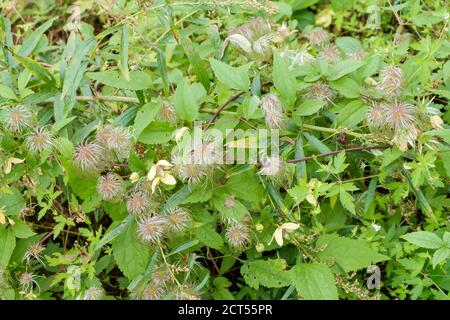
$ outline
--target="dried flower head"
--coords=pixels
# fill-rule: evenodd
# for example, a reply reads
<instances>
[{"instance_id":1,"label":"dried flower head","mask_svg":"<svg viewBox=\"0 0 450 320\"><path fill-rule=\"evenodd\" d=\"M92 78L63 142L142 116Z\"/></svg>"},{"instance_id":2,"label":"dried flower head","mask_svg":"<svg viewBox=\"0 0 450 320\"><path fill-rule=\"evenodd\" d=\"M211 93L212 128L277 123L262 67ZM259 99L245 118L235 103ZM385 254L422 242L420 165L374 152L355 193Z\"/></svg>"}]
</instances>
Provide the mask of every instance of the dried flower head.
<instances>
[{"instance_id":1,"label":"dried flower head","mask_svg":"<svg viewBox=\"0 0 450 320\"><path fill-rule=\"evenodd\" d=\"M150 283L143 289L142 298L145 300L161 300L164 296L165 293L163 287L155 283Z\"/></svg>"},{"instance_id":2,"label":"dried flower head","mask_svg":"<svg viewBox=\"0 0 450 320\"><path fill-rule=\"evenodd\" d=\"M396 97L400 95L404 80L404 76L403 71L399 67L393 66L385 66L380 72L380 80L379 89L388 97Z\"/></svg>"},{"instance_id":3,"label":"dried flower head","mask_svg":"<svg viewBox=\"0 0 450 320\"><path fill-rule=\"evenodd\" d=\"M181 286L178 291L175 297L176 300L199 300L201 299L200 295L195 289L195 285L190 283L186 283Z\"/></svg>"},{"instance_id":4,"label":"dried flower head","mask_svg":"<svg viewBox=\"0 0 450 320\"><path fill-rule=\"evenodd\" d=\"M105 175L100 176L97 185L97 191L101 198L108 201L119 199L122 195L124 191L123 182L122 178L118 175L110 172Z\"/></svg>"},{"instance_id":5,"label":"dried flower head","mask_svg":"<svg viewBox=\"0 0 450 320\"><path fill-rule=\"evenodd\" d=\"M277 95L270 93L265 95L264 95L261 101L260 105L263 112L266 113L272 110L280 110L282 109L282 105L280 100Z\"/></svg>"},{"instance_id":6,"label":"dried flower head","mask_svg":"<svg viewBox=\"0 0 450 320\"><path fill-rule=\"evenodd\" d=\"M396 102L392 105L384 104L382 107L385 113L386 123L389 127L395 131L398 131L404 129L411 129L415 125L416 119L414 115L414 111L413 107L409 104L405 102Z\"/></svg>"},{"instance_id":7,"label":"dried flower head","mask_svg":"<svg viewBox=\"0 0 450 320\"><path fill-rule=\"evenodd\" d=\"M23 130L31 125L32 113L29 109L22 105L18 105L10 108L7 113L5 125L8 130L15 134L22 132Z\"/></svg>"},{"instance_id":8,"label":"dried flower head","mask_svg":"<svg viewBox=\"0 0 450 320\"><path fill-rule=\"evenodd\" d=\"M20 276L19 281L19 283L22 289L25 293L28 293L33 291L34 286L37 286L39 289L39 286L36 280L37 278L37 276L29 272L25 272Z\"/></svg>"},{"instance_id":9,"label":"dried flower head","mask_svg":"<svg viewBox=\"0 0 450 320\"><path fill-rule=\"evenodd\" d=\"M340 54L338 48L333 44L325 44L319 54L321 58L331 63L335 63L339 61L340 59Z\"/></svg>"},{"instance_id":10,"label":"dried flower head","mask_svg":"<svg viewBox=\"0 0 450 320\"><path fill-rule=\"evenodd\" d=\"M120 158L126 158L128 155L132 146L131 135L127 128L123 127L114 127L111 132L107 138L107 142L106 145L108 149L112 151Z\"/></svg>"},{"instance_id":11,"label":"dried flower head","mask_svg":"<svg viewBox=\"0 0 450 320\"><path fill-rule=\"evenodd\" d=\"M39 153L45 151L51 151L54 146L54 139L52 134L42 127L37 128L25 138L25 143L30 152L35 153Z\"/></svg>"},{"instance_id":12,"label":"dried flower head","mask_svg":"<svg viewBox=\"0 0 450 320\"><path fill-rule=\"evenodd\" d=\"M234 222L227 227L226 232L226 239L227 241L230 245L231 246L235 248L241 248L245 246L248 242L250 238L250 232L249 228L245 225L241 223Z\"/></svg>"},{"instance_id":13,"label":"dried flower head","mask_svg":"<svg viewBox=\"0 0 450 320\"><path fill-rule=\"evenodd\" d=\"M184 209L180 207L175 207L165 214L165 216L167 220L167 227L169 231L176 233L184 231L189 225L190 221L191 221L189 212L188 212Z\"/></svg>"},{"instance_id":14,"label":"dried flower head","mask_svg":"<svg viewBox=\"0 0 450 320\"><path fill-rule=\"evenodd\" d=\"M24 261L25 259L29 265L32 259L36 259L39 263L43 264L41 253L45 250L45 248L42 244L38 242L39 243L34 243L29 246L24 256Z\"/></svg>"},{"instance_id":15,"label":"dried flower head","mask_svg":"<svg viewBox=\"0 0 450 320\"><path fill-rule=\"evenodd\" d=\"M172 123L176 122L176 115L174 107L169 101L164 100L162 103L161 107L158 112L157 117L156 115L157 120L163 121L167 121Z\"/></svg>"},{"instance_id":16,"label":"dried flower head","mask_svg":"<svg viewBox=\"0 0 450 320\"><path fill-rule=\"evenodd\" d=\"M99 144L91 142L85 142L79 144L75 149L74 153L73 160L74 165L84 171L100 171L104 168L105 162L104 153L104 149Z\"/></svg>"},{"instance_id":17,"label":"dried flower head","mask_svg":"<svg viewBox=\"0 0 450 320\"><path fill-rule=\"evenodd\" d=\"M184 182L188 182L190 184L194 184L200 181L207 176L208 167L199 164L193 163L190 161L186 161L183 157L176 153L174 153L171 160L174 165L173 170L176 175L180 179Z\"/></svg>"},{"instance_id":18,"label":"dried flower head","mask_svg":"<svg viewBox=\"0 0 450 320\"><path fill-rule=\"evenodd\" d=\"M382 105L375 103L374 102L372 108L368 110L367 117L367 122L369 126L370 127L374 129L378 129L383 127L386 123L386 118L384 109Z\"/></svg>"},{"instance_id":19,"label":"dried flower head","mask_svg":"<svg viewBox=\"0 0 450 320\"><path fill-rule=\"evenodd\" d=\"M325 30L322 28L318 27L311 30L304 35L305 39L306 37L312 45L320 45L324 44L329 41L330 37L330 34Z\"/></svg>"},{"instance_id":20,"label":"dried flower head","mask_svg":"<svg viewBox=\"0 0 450 320\"><path fill-rule=\"evenodd\" d=\"M271 25L262 18L257 18L251 20L247 23L231 31L230 34L239 34L243 36L252 43L271 32Z\"/></svg>"},{"instance_id":21,"label":"dried flower head","mask_svg":"<svg viewBox=\"0 0 450 320\"><path fill-rule=\"evenodd\" d=\"M96 141L101 145L105 147L107 146L108 140L110 136L113 132L113 127L110 125L106 125L97 130L96 137Z\"/></svg>"},{"instance_id":22,"label":"dried flower head","mask_svg":"<svg viewBox=\"0 0 450 320\"><path fill-rule=\"evenodd\" d=\"M277 176L281 174L283 170L283 164L279 156L262 156L260 161L261 163L261 168L259 172L259 174L268 176L273 177Z\"/></svg>"},{"instance_id":23,"label":"dried flower head","mask_svg":"<svg viewBox=\"0 0 450 320\"><path fill-rule=\"evenodd\" d=\"M147 212L150 206L149 198L147 192L137 191L129 196L127 200L127 204L126 204L128 212L138 216L143 214Z\"/></svg>"},{"instance_id":24,"label":"dried flower head","mask_svg":"<svg viewBox=\"0 0 450 320\"><path fill-rule=\"evenodd\" d=\"M306 50L300 50L290 54L289 57L291 60L290 69L294 68L296 66L301 66L309 63L313 61L314 61L314 57Z\"/></svg>"},{"instance_id":25,"label":"dried flower head","mask_svg":"<svg viewBox=\"0 0 450 320\"><path fill-rule=\"evenodd\" d=\"M277 109L272 109L265 113L265 120L268 127L272 129L283 129L285 126L285 119L283 111L281 109L275 110Z\"/></svg>"},{"instance_id":26,"label":"dried flower head","mask_svg":"<svg viewBox=\"0 0 450 320\"><path fill-rule=\"evenodd\" d=\"M270 58L272 54L272 50L271 43L272 39L271 35L264 35L258 39L253 42L252 48L253 50L259 58L266 59L270 59Z\"/></svg>"},{"instance_id":27,"label":"dried flower head","mask_svg":"<svg viewBox=\"0 0 450 320\"><path fill-rule=\"evenodd\" d=\"M141 219L138 225L138 233L142 239L149 243L154 243L163 238L165 229L166 228L167 220L165 217L159 216L151 216Z\"/></svg>"},{"instance_id":28,"label":"dried flower head","mask_svg":"<svg viewBox=\"0 0 450 320\"><path fill-rule=\"evenodd\" d=\"M163 287L167 285L171 280L171 274L167 267L165 266L160 266L154 270L151 275L151 280L152 278L153 283L161 287Z\"/></svg>"},{"instance_id":29,"label":"dried flower head","mask_svg":"<svg viewBox=\"0 0 450 320\"><path fill-rule=\"evenodd\" d=\"M367 53L363 50L359 50L355 52L350 55L350 58L354 60L361 61L365 57Z\"/></svg>"},{"instance_id":30,"label":"dried flower head","mask_svg":"<svg viewBox=\"0 0 450 320\"><path fill-rule=\"evenodd\" d=\"M309 99L316 99L328 101L328 102L331 101L332 95L333 97L333 92L331 88L326 84L322 83L317 83L315 84L310 86L307 90L306 98Z\"/></svg>"},{"instance_id":31,"label":"dried flower head","mask_svg":"<svg viewBox=\"0 0 450 320\"><path fill-rule=\"evenodd\" d=\"M85 292L83 296L83 300L102 300L103 296L104 298L105 293L104 289L97 286L93 286L85 290Z\"/></svg>"}]
</instances>

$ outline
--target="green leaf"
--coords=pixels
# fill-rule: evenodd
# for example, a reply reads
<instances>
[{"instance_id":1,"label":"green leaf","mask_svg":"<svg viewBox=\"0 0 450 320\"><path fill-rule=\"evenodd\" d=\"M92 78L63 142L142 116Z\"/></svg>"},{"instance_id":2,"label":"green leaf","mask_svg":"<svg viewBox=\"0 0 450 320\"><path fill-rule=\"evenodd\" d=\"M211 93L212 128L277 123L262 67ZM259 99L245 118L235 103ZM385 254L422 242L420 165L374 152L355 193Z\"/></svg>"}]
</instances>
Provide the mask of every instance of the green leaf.
<instances>
[{"instance_id":1,"label":"green leaf","mask_svg":"<svg viewBox=\"0 0 450 320\"><path fill-rule=\"evenodd\" d=\"M347 55L351 55L363 49L360 41L354 38L345 36L344 37L340 37L336 38L335 42L338 47L342 51Z\"/></svg>"},{"instance_id":2,"label":"green leaf","mask_svg":"<svg viewBox=\"0 0 450 320\"><path fill-rule=\"evenodd\" d=\"M246 172L230 177L225 186L230 193L243 200L256 202L261 201L263 196L264 190L259 181L259 180L254 171L246 171Z\"/></svg>"},{"instance_id":3,"label":"green leaf","mask_svg":"<svg viewBox=\"0 0 450 320\"><path fill-rule=\"evenodd\" d=\"M156 122L156 121L149 124L142 132L139 136L138 141L147 144L163 144L170 141L172 133L175 129L172 124L167 122L163 121Z\"/></svg>"},{"instance_id":4,"label":"green leaf","mask_svg":"<svg viewBox=\"0 0 450 320\"><path fill-rule=\"evenodd\" d=\"M231 205L226 205L228 200L234 196L227 193L221 193L213 198L214 207L225 217L227 217L237 221L241 221L244 216L248 214L248 210L239 200L235 199L232 200L233 204Z\"/></svg>"},{"instance_id":5,"label":"green leaf","mask_svg":"<svg viewBox=\"0 0 450 320\"><path fill-rule=\"evenodd\" d=\"M361 67L365 64L365 63L366 62L349 59L348 60L344 60L335 64L331 66L330 73L328 80L332 81L340 78L355 71Z\"/></svg>"},{"instance_id":6,"label":"green leaf","mask_svg":"<svg viewBox=\"0 0 450 320\"><path fill-rule=\"evenodd\" d=\"M121 72L123 76L126 81L130 81L128 65L128 44L129 46L128 37L128 27L127 25L123 25L121 32L120 44L119 51L119 58L118 65Z\"/></svg>"},{"instance_id":7,"label":"green leaf","mask_svg":"<svg viewBox=\"0 0 450 320\"><path fill-rule=\"evenodd\" d=\"M303 134L308 141L315 149L321 153L326 153L331 152L331 150L315 136L306 132L303 133Z\"/></svg>"},{"instance_id":8,"label":"green leaf","mask_svg":"<svg viewBox=\"0 0 450 320\"><path fill-rule=\"evenodd\" d=\"M355 98L359 97L360 93L360 86L355 81L350 78L346 77L344 77L340 79L335 81L330 82L330 86L334 89L335 89L342 95L347 98Z\"/></svg>"},{"instance_id":9,"label":"green leaf","mask_svg":"<svg viewBox=\"0 0 450 320\"><path fill-rule=\"evenodd\" d=\"M0 208L4 208L6 215L18 215L23 208L24 208L26 204L21 192L16 188L11 188L8 187L4 188L0 188Z\"/></svg>"},{"instance_id":10,"label":"green leaf","mask_svg":"<svg viewBox=\"0 0 450 320\"><path fill-rule=\"evenodd\" d=\"M150 255L150 251L148 246L142 243L142 241L138 238L136 229L138 225L134 219L128 223L122 233L117 236L112 242L113 254L119 268L127 278L131 280L138 276L141 273L145 271Z\"/></svg>"},{"instance_id":11,"label":"green leaf","mask_svg":"<svg viewBox=\"0 0 450 320\"><path fill-rule=\"evenodd\" d=\"M327 104L326 101L314 99L310 100L309 98L301 103L295 112L295 115L300 116L307 116L312 115L318 112L323 106Z\"/></svg>"},{"instance_id":12,"label":"green leaf","mask_svg":"<svg viewBox=\"0 0 450 320\"><path fill-rule=\"evenodd\" d=\"M17 100L17 97L13 90L9 87L5 85L1 84L0 85L0 96L6 99L15 100Z\"/></svg>"},{"instance_id":13,"label":"green leaf","mask_svg":"<svg viewBox=\"0 0 450 320\"><path fill-rule=\"evenodd\" d=\"M31 54L32 52L38 44L43 34L50 28L53 23L57 18L55 17L42 24L28 36L23 42L21 48L17 51L17 55L20 56L25 57Z\"/></svg>"},{"instance_id":14,"label":"green leaf","mask_svg":"<svg viewBox=\"0 0 450 320\"><path fill-rule=\"evenodd\" d=\"M443 242L438 236L431 232L425 231L419 231L417 232L409 233L402 236L401 237L405 240L417 246L424 248L433 249L437 249L442 247L443 246Z\"/></svg>"},{"instance_id":15,"label":"green leaf","mask_svg":"<svg viewBox=\"0 0 450 320\"><path fill-rule=\"evenodd\" d=\"M441 262L447 259L450 255L450 249L448 248L440 248L434 252L432 259L432 264L434 269L440 262Z\"/></svg>"},{"instance_id":16,"label":"green leaf","mask_svg":"<svg viewBox=\"0 0 450 320\"><path fill-rule=\"evenodd\" d=\"M303 299L310 300L338 300L338 293L334 277L329 267L323 264L318 263L308 264L302 263L294 266L289 272L289 276L292 282Z\"/></svg>"},{"instance_id":17,"label":"green leaf","mask_svg":"<svg viewBox=\"0 0 450 320\"><path fill-rule=\"evenodd\" d=\"M273 69L272 73L274 85L279 92L281 96L282 101L284 102L283 106L289 110L293 109L296 98L296 89L297 85L295 75L289 68L288 62L280 56L280 55L277 51L274 55Z\"/></svg>"},{"instance_id":18,"label":"green leaf","mask_svg":"<svg viewBox=\"0 0 450 320\"><path fill-rule=\"evenodd\" d=\"M9 261L16 245L15 237L13 231L7 229L0 225L0 268L5 269L8 265Z\"/></svg>"},{"instance_id":19,"label":"green leaf","mask_svg":"<svg viewBox=\"0 0 450 320\"><path fill-rule=\"evenodd\" d=\"M257 289L261 286L272 288L279 288L288 286L290 284L290 280L289 273L285 270L287 265L285 260L281 259L270 259L268 260L259 260L251 262L244 263L241 268L241 273L243 276L246 283L252 288Z\"/></svg>"},{"instance_id":20,"label":"green leaf","mask_svg":"<svg viewBox=\"0 0 450 320\"><path fill-rule=\"evenodd\" d=\"M194 49L193 45L188 38L182 38L182 42L183 48L187 56L191 66L198 80L203 86L208 91L210 87L210 81L208 73L206 68L205 61L202 60L198 52L198 50Z\"/></svg>"},{"instance_id":21,"label":"green leaf","mask_svg":"<svg viewBox=\"0 0 450 320\"><path fill-rule=\"evenodd\" d=\"M138 111L135 118L134 123L134 127L133 134L136 139L141 135L142 131L153 121L161 107L161 101L156 102L150 102L143 105Z\"/></svg>"},{"instance_id":22,"label":"green leaf","mask_svg":"<svg viewBox=\"0 0 450 320\"><path fill-rule=\"evenodd\" d=\"M248 74L248 70L251 64L249 64L239 67L233 67L221 61L211 58L209 60L214 73L218 80L233 89L244 91L249 90L250 82Z\"/></svg>"},{"instance_id":23,"label":"green leaf","mask_svg":"<svg viewBox=\"0 0 450 320\"><path fill-rule=\"evenodd\" d=\"M176 113L179 118L183 120L190 121L194 121L198 116L199 105L199 101L206 93L206 92L203 86L197 83L193 84L189 84L188 78L184 78L179 84L176 90L174 97L174 105Z\"/></svg>"},{"instance_id":24,"label":"green leaf","mask_svg":"<svg viewBox=\"0 0 450 320\"><path fill-rule=\"evenodd\" d=\"M126 80L120 72L116 71L104 71L102 72L90 72L86 73L86 76L91 79L112 87L122 89L134 91L149 89L152 85L152 81L150 77L147 72L141 71L133 71L129 72L129 76L130 80Z\"/></svg>"},{"instance_id":25,"label":"green leaf","mask_svg":"<svg viewBox=\"0 0 450 320\"><path fill-rule=\"evenodd\" d=\"M195 238L205 245L214 249L220 250L223 246L224 242L221 236L217 233L215 229L208 224L205 224L200 227L195 229L194 234Z\"/></svg>"},{"instance_id":26,"label":"green leaf","mask_svg":"<svg viewBox=\"0 0 450 320\"><path fill-rule=\"evenodd\" d=\"M383 255L368 247L365 241L347 238L336 235L323 235L316 241L316 247L326 247L323 251L318 254L318 257L324 262L334 261L336 263L346 272L354 271L382 261L388 260L390 258Z\"/></svg>"},{"instance_id":27,"label":"green leaf","mask_svg":"<svg viewBox=\"0 0 450 320\"><path fill-rule=\"evenodd\" d=\"M12 230L16 237L20 239L24 239L36 235L36 234L27 223L21 220L16 220L14 225L12 226Z\"/></svg>"},{"instance_id":28,"label":"green leaf","mask_svg":"<svg viewBox=\"0 0 450 320\"><path fill-rule=\"evenodd\" d=\"M359 123L365 119L369 108L369 106L363 102L359 100L353 100L347 104L343 107L339 105L339 108L333 108L332 111L337 111L336 121L337 125L341 127L352 128L356 127Z\"/></svg>"},{"instance_id":29,"label":"green leaf","mask_svg":"<svg viewBox=\"0 0 450 320\"><path fill-rule=\"evenodd\" d=\"M17 55L13 55L14 59L21 64L34 75L48 84L52 86L55 86L56 81L53 75L44 67L32 59L27 57L22 57Z\"/></svg>"}]
</instances>

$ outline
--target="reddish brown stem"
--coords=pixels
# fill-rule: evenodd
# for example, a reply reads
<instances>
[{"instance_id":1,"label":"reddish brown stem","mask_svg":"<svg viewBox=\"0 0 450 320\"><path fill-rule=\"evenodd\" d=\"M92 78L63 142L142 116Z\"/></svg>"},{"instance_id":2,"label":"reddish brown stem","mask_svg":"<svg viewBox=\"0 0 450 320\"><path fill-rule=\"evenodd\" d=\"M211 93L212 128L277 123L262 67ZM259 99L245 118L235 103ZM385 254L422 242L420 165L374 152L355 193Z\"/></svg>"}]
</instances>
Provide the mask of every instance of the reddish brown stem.
<instances>
[{"instance_id":1,"label":"reddish brown stem","mask_svg":"<svg viewBox=\"0 0 450 320\"><path fill-rule=\"evenodd\" d=\"M387 148L387 146L372 146L368 147L358 147L350 148L339 150L334 151L316 155L307 157L305 157L294 159L287 160L286 162L291 163L296 163L298 162L311 160L315 158L318 158L332 155L337 154L343 151L345 152L360 151L366 150L381 149Z\"/></svg>"},{"instance_id":2,"label":"reddish brown stem","mask_svg":"<svg viewBox=\"0 0 450 320\"><path fill-rule=\"evenodd\" d=\"M229 104L237 99L242 95L244 94L244 92L240 92L230 97L216 112L208 123L205 127L205 131L212 125L214 124L220 114Z\"/></svg>"}]
</instances>

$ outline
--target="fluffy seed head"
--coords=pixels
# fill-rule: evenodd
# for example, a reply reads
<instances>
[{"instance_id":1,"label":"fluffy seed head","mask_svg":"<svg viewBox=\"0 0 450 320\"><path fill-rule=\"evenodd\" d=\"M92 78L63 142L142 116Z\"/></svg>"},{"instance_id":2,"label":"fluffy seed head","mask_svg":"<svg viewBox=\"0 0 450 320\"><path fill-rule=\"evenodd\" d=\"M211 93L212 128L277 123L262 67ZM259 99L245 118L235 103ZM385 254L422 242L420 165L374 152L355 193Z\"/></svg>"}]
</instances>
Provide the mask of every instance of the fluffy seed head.
<instances>
[{"instance_id":1,"label":"fluffy seed head","mask_svg":"<svg viewBox=\"0 0 450 320\"><path fill-rule=\"evenodd\" d=\"M151 276L152 282L161 287L163 287L169 283L171 279L171 275L169 270L164 266L160 266L155 270L154 270Z\"/></svg>"},{"instance_id":2,"label":"fluffy seed head","mask_svg":"<svg viewBox=\"0 0 450 320\"><path fill-rule=\"evenodd\" d=\"M182 208L178 207L174 207L176 208L171 209L165 216L167 220L167 228L172 232L176 233L184 231L189 225L190 221L190 215L187 211Z\"/></svg>"},{"instance_id":3,"label":"fluffy seed head","mask_svg":"<svg viewBox=\"0 0 450 320\"><path fill-rule=\"evenodd\" d=\"M172 122L172 123L176 121L176 117L175 110L173 106L170 102L166 101L163 101L160 109L157 116L156 115L157 120L164 121Z\"/></svg>"},{"instance_id":4,"label":"fluffy seed head","mask_svg":"<svg viewBox=\"0 0 450 320\"><path fill-rule=\"evenodd\" d=\"M104 289L96 286L94 286L87 289L86 290L83 297L83 300L100 300L104 297L105 293Z\"/></svg>"},{"instance_id":5,"label":"fluffy seed head","mask_svg":"<svg viewBox=\"0 0 450 320\"><path fill-rule=\"evenodd\" d=\"M269 35L264 35L258 39L254 42L252 47L254 52L260 57L264 59L269 59L272 54L271 43L271 36Z\"/></svg>"},{"instance_id":6,"label":"fluffy seed head","mask_svg":"<svg viewBox=\"0 0 450 320\"><path fill-rule=\"evenodd\" d=\"M318 27L317 27L308 32L304 35L309 41L312 45L321 45L329 41L330 37L330 34L322 28Z\"/></svg>"},{"instance_id":7,"label":"fluffy seed head","mask_svg":"<svg viewBox=\"0 0 450 320\"><path fill-rule=\"evenodd\" d=\"M131 135L127 129L123 127L114 127L111 132L109 136L107 137L107 141L106 145L108 149L115 152L118 157L123 158L127 157L130 151L132 143L131 140Z\"/></svg>"},{"instance_id":8,"label":"fluffy seed head","mask_svg":"<svg viewBox=\"0 0 450 320\"><path fill-rule=\"evenodd\" d=\"M237 248L241 248L245 246L248 242L250 238L250 231L248 227L243 224L239 223L233 223L227 227L226 232L226 239L227 241L232 247Z\"/></svg>"},{"instance_id":9,"label":"fluffy seed head","mask_svg":"<svg viewBox=\"0 0 450 320\"><path fill-rule=\"evenodd\" d=\"M260 160L261 164L261 168L259 172L261 175L265 175L270 177L274 177L279 175L283 170L283 165L279 156L273 156L269 157L265 156Z\"/></svg>"},{"instance_id":10,"label":"fluffy seed head","mask_svg":"<svg viewBox=\"0 0 450 320\"><path fill-rule=\"evenodd\" d=\"M285 121L284 115L281 109L277 110L276 109L272 109L265 113L265 120L268 127L272 129L281 129L283 128L285 124L284 119Z\"/></svg>"},{"instance_id":11,"label":"fluffy seed head","mask_svg":"<svg viewBox=\"0 0 450 320\"><path fill-rule=\"evenodd\" d=\"M180 179L184 182L187 182L191 184L194 184L200 181L207 176L207 167L202 165L183 160L183 158L177 154L172 154L172 162L174 165L173 170L176 175Z\"/></svg>"},{"instance_id":12,"label":"fluffy seed head","mask_svg":"<svg viewBox=\"0 0 450 320\"><path fill-rule=\"evenodd\" d=\"M43 264L41 254L45 249L45 247L41 244L38 242L39 243L34 243L29 246L27 251L24 256L24 260L26 260L29 264L32 259L36 259L39 263Z\"/></svg>"},{"instance_id":13,"label":"fluffy seed head","mask_svg":"<svg viewBox=\"0 0 450 320\"><path fill-rule=\"evenodd\" d=\"M19 281L19 283L23 290L27 292L33 290L34 285L38 286L36 279L38 277L29 272L25 272L20 276Z\"/></svg>"},{"instance_id":14,"label":"fluffy seed head","mask_svg":"<svg viewBox=\"0 0 450 320\"><path fill-rule=\"evenodd\" d=\"M139 222L138 229L139 234L142 239L149 243L153 243L164 237L164 233L167 221L164 217L158 216L150 216L145 218L144 218Z\"/></svg>"},{"instance_id":15,"label":"fluffy seed head","mask_svg":"<svg viewBox=\"0 0 450 320\"><path fill-rule=\"evenodd\" d=\"M260 105L263 112L266 113L272 110L281 110L282 106L281 102L277 95L270 93L264 96L261 100L261 104Z\"/></svg>"},{"instance_id":16,"label":"fluffy seed head","mask_svg":"<svg viewBox=\"0 0 450 320\"><path fill-rule=\"evenodd\" d=\"M413 107L409 104L404 102L396 102L391 105L386 105L388 104L383 105L383 109L385 113L386 119L386 123L391 129L396 130L409 129L413 127L416 120L414 115L414 111Z\"/></svg>"},{"instance_id":17,"label":"fluffy seed head","mask_svg":"<svg viewBox=\"0 0 450 320\"><path fill-rule=\"evenodd\" d=\"M290 66L291 70L294 66L301 66L309 63L313 61L314 59L314 57L310 54L309 54L307 50L300 50L294 53L295 54L290 55L291 62Z\"/></svg>"},{"instance_id":18,"label":"fluffy seed head","mask_svg":"<svg viewBox=\"0 0 450 320\"><path fill-rule=\"evenodd\" d=\"M306 95L306 98L311 99L317 99L321 100L330 101L333 95L333 93L331 89L327 84L321 83L317 83L313 85L309 87L308 86L308 91Z\"/></svg>"},{"instance_id":19,"label":"fluffy seed head","mask_svg":"<svg viewBox=\"0 0 450 320\"><path fill-rule=\"evenodd\" d=\"M160 286L154 283L149 283L144 289L142 295L143 293L143 299L146 300L161 300L164 296L164 289Z\"/></svg>"},{"instance_id":20,"label":"fluffy seed head","mask_svg":"<svg viewBox=\"0 0 450 320\"><path fill-rule=\"evenodd\" d=\"M101 198L108 201L118 199L123 194L124 190L123 185L123 181L120 176L114 173L108 173L100 177L99 178L97 186L97 191Z\"/></svg>"},{"instance_id":21,"label":"fluffy seed head","mask_svg":"<svg viewBox=\"0 0 450 320\"><path fill-rule=\"evenodd\" d=\"M324 45L320 53L320 57L325 60L331 63L335 63L339 61L340 57L340 54L337 48L334 44L328 44Z\"/></svg>"},{"instance_id":22,"label":"fluffy seed head","mask_svg":"<svg viewBox=\"0 0 450 320\"><path fill-rule=\"evenodd\" d=\"M361 60L366 56L366 52L363 50L359 50L350 55L350 57L354 60L360 61Z\"/></svg>"},{"instance_id":23,"label":"fluffy seed head","mask_svg":"<svg viewBox=\"0 0 450 320\"><path fill-rule=\"evenodd\" d=\"M195 286L194 284L186 283L188 284L183 284L179 289L175 297L176 300L199 300L201 299L199 293L195 291Z\"/></svg>"},{"instance_id":24,"label":"fluffy seed head","mask_svg":"<svg viewBox=\"0 0 450 320\"><path fill-rule=\"evenodd\" d=\"M54 139L52 134L45 129L40 126L27 136L25 140L25 143L30 152L35 153L39 153L43 151L51 151L54 146Z\"/></svg>"},{"instance_id":25,"label":"fluffy seed head","mask_svg":"<svg viewBox=\"0 0 450 320\"><path fill-rule=\"evenodd\" d=\"M74 165L78 167L83 171L101 171L104 166L104 150L99 144L91 142L85 142L80 144L75 148L74 152L73 161Z\"/></svg>"},{"instance_id":26,"label":"fluffy seed head","mask_svg":"<svg viewBox=\"0 0 450 320\"><path fill-rule=\"evenodd\" d=\"M385 112L382 106L378 104L374 103L371 109L368 111L367 116L367 122L370 128L382 128L385 124L386 123Z\"/></svg>"},{"instance_id":27,"label":"fluffy seed head","mask_svg":"<svg viewBox=\"0 0 450 320\"><path fill-rule=\"evenodd\" d=\"M22 132L26 128L30 126L32 117L32 113L24 106L18 105L20 106L15 106L9 109L6 117L6 121L5 125L8 130L15 134Z\"/></svg>"},{"instance_id":28,"label":"fluffy seed head","mask_svg":"<svg viewBox=\"0 0 450 320\"><path fill-rule=\"evenodd\" d=\"M141 191L137 191L128 197L126 206L127 206L128 213L129 212L135 215L141 215L145 213L149 208L150 204L149 199L147 193Z\"/></svg>"},{"instance_id":29,"label":"fluffy seed head","mask_svg":"<svg viewBox=\"0 0 450 320\"><path fill-rule=\"evenodd\" d=\"M113 132L113 127L110 125L105 125L98 130L96 136L96 141L101 145L106 147L110 136Z\"/></svg>"},{"instance_id":30,"label":"fluffy seed head","mask_svg":"<svg viewBox=\"0 0 450 320\"><path fill-rule=\"evenodd\" d=\"M251 42L254 42L261 37L270 33L271 31L271 25L261 18L257 18L251 20L247 23L231 31L230 34L239 34L243 36Z\"/></svg>"},{"instance_id":31,"label":"fluffy seed head","mask_svg":"<svg viewBox=\"0 0 450 320\"><path fill-rule=\"evenodd\" d=\"M398 96L401 92L402 87L404 78L403 71L399 67L393 66L385 66L380 72L380 81L379 88L386 96L390 97L394 97Z\"/></svg>"}]
</instances>

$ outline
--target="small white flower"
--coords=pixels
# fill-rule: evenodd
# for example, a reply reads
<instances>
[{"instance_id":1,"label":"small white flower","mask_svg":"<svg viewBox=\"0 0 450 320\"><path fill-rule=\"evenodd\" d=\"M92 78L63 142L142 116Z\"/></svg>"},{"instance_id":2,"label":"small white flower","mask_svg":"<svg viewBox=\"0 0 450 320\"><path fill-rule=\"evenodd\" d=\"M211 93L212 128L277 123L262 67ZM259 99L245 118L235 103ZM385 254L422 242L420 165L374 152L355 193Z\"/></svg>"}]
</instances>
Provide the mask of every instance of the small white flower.
<instances>
[{"instance_id":1,"label":"small white flower","mask_svg":"<svg viewBox=\"0 0 450 320\"><path fill-rule=\"evenodd\" d=\"M293 223L289 222L283 224L276 229L273 235L271 241L270 239L269 245L271 244L274 239L280 247L283 246L283 235L285 231L293 231L299 228L301 226L297 223Z\"/></svg>"},{"instance_id":2,"label":"small white flower","mask_svg":"<svg viewBox=\"0 0 450 320\"><path fill-rule=\"evenodd\" d=\"M377 224L373 223L372 226L377 233L379 230L381 230L381 226Z\"/></svg>"}]
</instances>

